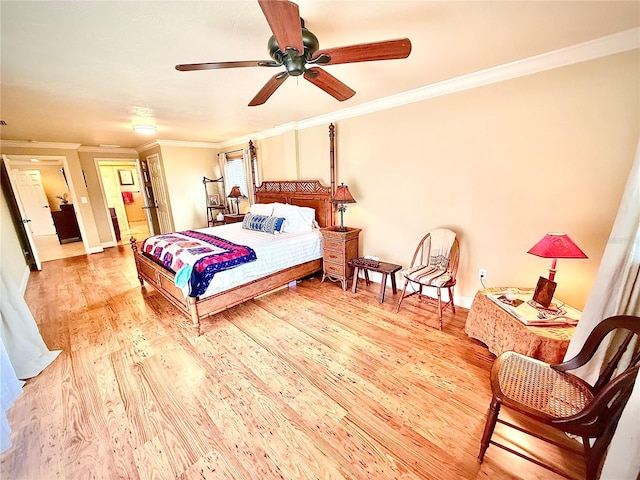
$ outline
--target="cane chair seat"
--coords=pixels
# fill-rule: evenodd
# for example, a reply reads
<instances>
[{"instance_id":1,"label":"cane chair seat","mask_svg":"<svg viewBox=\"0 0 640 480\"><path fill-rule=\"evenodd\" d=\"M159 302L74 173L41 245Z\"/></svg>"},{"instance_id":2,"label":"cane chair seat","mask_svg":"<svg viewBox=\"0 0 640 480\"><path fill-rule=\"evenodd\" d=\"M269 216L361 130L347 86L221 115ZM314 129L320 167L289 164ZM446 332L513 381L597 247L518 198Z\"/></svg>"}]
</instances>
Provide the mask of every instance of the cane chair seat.
<instances>
[{"instance_id":1,"label":"cane chair seat","mask_svg":"<svg viewBox=\"0 0 640 480\"><path fill-rule=\"evenodd\" d=\"M564 418L572 416L582 411L590 404L594 397L589 385L578 377L555 370L545 363L514 352L506 352L503 356L499 357L494 364L498 379L494 385L502 391L502 404L509 407L512 402L516 404L521 408L529 408L553 418Z\"/></svg>"}]
</instances>

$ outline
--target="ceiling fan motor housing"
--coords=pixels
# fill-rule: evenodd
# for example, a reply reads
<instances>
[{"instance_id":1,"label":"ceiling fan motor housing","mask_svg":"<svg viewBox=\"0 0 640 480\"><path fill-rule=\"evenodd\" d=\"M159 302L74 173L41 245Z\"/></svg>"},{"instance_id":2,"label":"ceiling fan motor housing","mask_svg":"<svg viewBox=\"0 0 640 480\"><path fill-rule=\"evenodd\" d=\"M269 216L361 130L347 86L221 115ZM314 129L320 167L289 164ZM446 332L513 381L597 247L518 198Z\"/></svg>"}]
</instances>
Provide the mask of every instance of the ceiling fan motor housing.
<instances>
[{"instance_id":1,"label":"ceiling fan motor housing","mask_svg":"<svg viewBox=\"0 0 640 480\"><path fill-rule=\"evenodd\" d=\"M299 51L296 56L296 50L291 50L283 52L279 47L273 35L268 41L268 50L271 57L277 62L284 65L291 76L300 76L306 71L305 64L311 59L313 55L319 48L319 42L316 36L305 28L301 28L304 51L300 56Z\"/></svg>"}]
</instances>

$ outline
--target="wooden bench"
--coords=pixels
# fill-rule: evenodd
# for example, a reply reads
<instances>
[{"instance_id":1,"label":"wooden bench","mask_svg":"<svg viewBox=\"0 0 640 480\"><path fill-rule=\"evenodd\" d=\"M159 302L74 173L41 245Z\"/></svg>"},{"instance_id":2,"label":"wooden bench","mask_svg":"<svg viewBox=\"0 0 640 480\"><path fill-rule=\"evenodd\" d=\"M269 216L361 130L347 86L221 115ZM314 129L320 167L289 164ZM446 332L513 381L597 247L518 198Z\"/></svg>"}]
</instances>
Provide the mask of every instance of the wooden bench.
<instances>
[{"instance_id":1,"label":"wooden bench","mask_svg":"<svg viewBox=\"0 0 640 480\"><path fill-rule=\"evenodd\" d=\"M380 286L380 291L379 302L383 304L384 300L386 283L388 275L391 275L391 279L392 291L395 296L397 292L395 273L403 268L399 265L380 261L373 261L370 259L360 258L350 259L348 263L354 269L353 281L352 288L352 292L356 294L357 288L357 284L359 276L359 272L363 270L366 285L370 285L370 280L367 272L372 271L382 274L382 278Z\"/></svg>"}]
</instances>

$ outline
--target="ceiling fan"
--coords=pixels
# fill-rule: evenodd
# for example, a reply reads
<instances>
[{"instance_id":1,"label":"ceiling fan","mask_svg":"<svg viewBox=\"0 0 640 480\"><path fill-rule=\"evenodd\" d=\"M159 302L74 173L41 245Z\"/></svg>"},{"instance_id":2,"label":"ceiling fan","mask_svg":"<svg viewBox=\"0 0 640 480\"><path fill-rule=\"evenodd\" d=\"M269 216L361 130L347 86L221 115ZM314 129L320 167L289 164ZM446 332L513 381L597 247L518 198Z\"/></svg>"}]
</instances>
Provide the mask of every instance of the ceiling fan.
<instances>
[{"instance_id":1,"label":"ceiling fan","mask_svg":"<svg viewBox=\"0 0 640 480\"><path fill-rule=\"evenodd\" d=\"M290 76L302 76L341 102L350 98L357 92L318 66L360 62L407 58L411 51L411 41L407 38L376 42L319 50L319 42L316 36L304 27L304 21L299 15L298 5L287 0L257 0L273 34L268 43L269 54L273 60L253 61L238 61L186 64L175 65L178 71L187 71L258 66L263 67L277 67L284 66L286 70L276 74L270 79L250 102L249 107L264 104L283 82Z\"/></svg>"}]
</instances>

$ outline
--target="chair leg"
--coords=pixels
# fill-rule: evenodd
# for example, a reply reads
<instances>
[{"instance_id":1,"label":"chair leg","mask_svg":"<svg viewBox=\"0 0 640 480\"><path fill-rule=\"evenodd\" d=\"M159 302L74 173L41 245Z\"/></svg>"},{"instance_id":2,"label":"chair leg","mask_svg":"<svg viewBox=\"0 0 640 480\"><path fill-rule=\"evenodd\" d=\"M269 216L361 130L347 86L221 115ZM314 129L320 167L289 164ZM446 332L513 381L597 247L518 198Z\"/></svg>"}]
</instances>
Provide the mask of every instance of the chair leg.
<instances>
[{"instance_id":1,"label":"chair leg","mask_svg":"<svg viewBox=\"0 0 640 480\"><path fill-rule=\"evenodd\" d=\"M483 434L481 441L480 449L478 457L478 462L482 464L484 457L486 451L489 446L491 438L493 434L497 420L500 409L500 402L494 397L491 402L487 416Z\"/></svg>"},{"instance_id":2,"label":"chair leg","mask_svg":"<svg viewBox=\"0 0 640 480\"><path fill-rule=\"evenodd\" d=\"M441 296L441 288L436 287L437 295L438 307L439 323L440 329L442 332L443 328L443 320L442 316L443 314L443 310Z\"/></svg>"},{"instance_id":3,"label":"chair leg","mask_svg":"<svg viewBox=\"0 0 640 480\"><path fill-rule=\"evenodd\" d=\"M399 310L402 302L405 296L406 290L408 286L409 280L405 279L405 283L403 289L397 304L396 306L395 313L398 313Z\"/></svg>"},{"instance_id":4,"label":"chair leg","mask_svg":"<svg viewBox=\"0 0 640 480\"><path fill-rule=\"evenodd\" d=\"M449 297L449 299L451 303L451 307L454 314L456 313L454 301L453 303L453 289L452 287L448 287Z\"/></svg>"}]
</instances>

